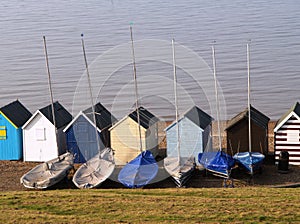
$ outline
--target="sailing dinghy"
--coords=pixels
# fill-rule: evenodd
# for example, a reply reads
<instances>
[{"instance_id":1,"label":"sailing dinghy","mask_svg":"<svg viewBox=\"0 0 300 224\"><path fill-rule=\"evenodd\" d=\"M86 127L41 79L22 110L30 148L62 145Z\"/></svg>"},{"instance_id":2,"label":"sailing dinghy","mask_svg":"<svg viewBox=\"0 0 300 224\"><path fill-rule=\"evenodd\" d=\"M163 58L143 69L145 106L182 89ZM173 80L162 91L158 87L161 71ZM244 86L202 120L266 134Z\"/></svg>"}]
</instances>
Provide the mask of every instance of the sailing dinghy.
<instances>
[{"instance_id":1,"label":"sailing dinghy","mask_svg":"<svg viewBox=\"0 0 300 224\"><path fill-rule=\"evenodd\" d=\"M88 82L90 97L92 108L93 120L95 131L95 136L97 144L98 149L98 153L93 157L85 163L81 165L74 175L72 180L75 185L79 188L94 188L98 186L107 179L108 179L113 172L115 168L115 163L114 159L113 150L108 147L101 149L100 144L101 139L98 133L96 112L95 111L95 106L93 100L92 88L91 83L87 60L84 42L83 35L82 33L81 37L83 52L85 63Z\"/></svg>"},{"instance_id":2,"label":"sailing dinghy","mask_svg":"<svg viewBox=\"0 0 300 224\"><path fill-rule=\"evenodd\" d=\"M167 156L164 160L164 166L166 170L170 175L178 187L183 187L190 178L195 168L195 159L193 155L190 155L190 157L182 157L180 151L180 143L181 145L180 136L180 124L178 120L178 109L177 86L176 67L175 56L175 52L174 39L172 39L173 61L173 65L174 87L175 103L176 121L177 143L176 148L177 152L171 152L167 147Z\"/></svg>"},{"instance_id":3,"label":"sailing dinghy","mask_svg":"<svg viewBox=\"0 0 300 224\"><path fill-rule=\"evenodd\" d=\"M213 45L212 47L213 65L214 82L215 82L214 88L215 86L215 93L217 112L218 137L218 142L219 150L215 152L206 151L203 153L199 154L198 159L199 163L202 164L205 169L211 172L215 175L224 178L224 185L226 179L230 179L231 171L232 168L234 167L235 163L234 159L229 155L223 151L222 146L221 136L220 121L219 104L219 100L217 88L216 66L215 53L215 49Z\"/></svg>"},{"instance_id":4,"label":"sailing dinghy","mask_svg":"<svg viewBox=\"0 0 300 224\"><path fill-rule=\"evenodd\" d=\"M59 157L43 163L38 165L31 170L20 178L20 182L27 188L38 189L45 189L59 182L65 178L73 167L73 156L72 154L68 152L59 156Z\"/></svg>"},{"instance_id":5,"label":"sailing dinghy","mask_svg":"<svg viewBox=\"0 0 300 224\"><path fill-rule=\"evenodd\" d=\"M51 160L38 165L20 178L20 181L26 188L44 189L49 187L59 182L68 175L69 170L73 168L73 155L68 152L61 155L57 158ZM55 114L56 110L54 109L53 96L51 81L49 63L47 50L46 39L43 35L44 47L48 79L49 90L50 94L51 108L53 124L55 128L55 132L56 148L58 152L58 141L57 143L58 135L56 125L57 120Z\"/></svg>"},{"instance_id":6,"label":"sailing dinghy","mask_svg":"<svg viewBox=\"0 0 300 224\"><path fill-rule=\"evenodd\" d=\"M247 55L248 75L248 140L249 145L248 148L248 152L240 152L236 153L233 157L241 167L243 167L246 171L248 173L252 176L254 173L261 170L261 166L265 157L264 155L258 152L252 152L251 130L251 114L252 108L250 102L250 54L249 43L247 43Z\"/></svg>"},{"instance_id":7,"label":"sailing dinghy","mask_svg":"<svg viewBox=\"0 0 300 224\"><path fill-rule=\"evenodd\" d=\"M115 166L113 152L114 151L110 148L106 148L104 149L103 149L92 158L82 165L79 168L75 173L72 180L76 187L81 188L94 188L98 186L109 177L113 173Z\"/></svg>"},{"instance_id":8,"label":"sailing dinghy","mask_svg":"<svg viewBox=\"0 0 300 224\"><path fill-rule=\"evenodd\" d=\"M143 187L148 184L154 179L158 172L158 166L155 159L150 151L148 150L143 151L142 143L141 128L141 120L139 108L138 95L137 81L136 76L136 67L133 40L132 26L130 24L131 43L132 47L133 65L133 70L135 90L135 98L136 114L138 123L139 143L140 154L136 158L132 160L123 167L120 172L118 176L118 180L125 186L129 188L139 188Z\"/></svg>"}]
</instances>

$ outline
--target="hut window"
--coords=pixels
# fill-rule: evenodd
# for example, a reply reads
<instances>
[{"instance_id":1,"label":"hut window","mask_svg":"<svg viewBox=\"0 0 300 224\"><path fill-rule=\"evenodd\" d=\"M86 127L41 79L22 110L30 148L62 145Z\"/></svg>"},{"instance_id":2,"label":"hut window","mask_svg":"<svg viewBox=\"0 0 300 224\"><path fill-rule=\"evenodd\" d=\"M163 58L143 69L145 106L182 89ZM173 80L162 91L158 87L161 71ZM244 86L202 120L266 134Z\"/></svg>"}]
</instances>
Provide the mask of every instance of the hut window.
<instances>
[{"instance_id":1,"label":"hut window","mask_svg":"<svg viewBox=\"0 0 300 224\"><path fill-rule=\"evenodd\" d=\"M36 140L41 141L47 140L46 139L45 128L36 128L35 135L36 133Z\"/></svg>"},{"instance_id":2,"label":"hut window","mask_svg":"<svg viewBox=\"0 0 300 224\"><path fill-rule=\"evenodd\" d=\"M287 141L290 142L299 142L299 130L288 130L287 133Z\"/></svg>"},{"instance_id":3,"label":"hut window","mask_svg":"<svg viewBox=\"0 0 300 224\"><path fill-rule=\"evenodd\" d=\"M0 140L5 140L7 136L6 127L4 126L0 126Z\"/></svg>"}]
</instances>

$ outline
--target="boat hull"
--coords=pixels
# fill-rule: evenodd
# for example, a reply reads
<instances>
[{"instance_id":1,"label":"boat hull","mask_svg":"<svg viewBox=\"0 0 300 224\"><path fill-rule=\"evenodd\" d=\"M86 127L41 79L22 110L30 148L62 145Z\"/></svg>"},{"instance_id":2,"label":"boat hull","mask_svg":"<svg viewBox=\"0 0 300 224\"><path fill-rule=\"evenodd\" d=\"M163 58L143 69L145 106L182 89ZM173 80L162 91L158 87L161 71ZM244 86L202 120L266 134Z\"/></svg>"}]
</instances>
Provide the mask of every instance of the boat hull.
<instances>
[{"instance_id":1,"label":"boat hull","mask_svg":"<svg viewBox=\"0 0 300 224\"><path fill-rule=\"evenodd\" d=\"M45 189L50 187L64 179L68 174L71 168L72 170L73 166L73 155L70 153L66 153L54 159L43 163L38 165L31 170L25 174L20 178L20 182L27 188L34 189Z\"/></svg>"},{"instance_id":2,"label":"boat hull","mask_svg":"<svg viewBox=\"0 0 300 224\"><path fill-rule=\"evenodd\" d=\"M195 169L195 161L194 157L186 158L180 158L180 162L178 158L179 157L166 157L164 161L164 165L165 169L170 175L173 180L178 187L184 187L185 185L191 177L193 172Z\"/></svg>"},{"instance_id":3,"label":"boat hull","mask_svg":"<svg viewBox=\"0 0 300 224\"><path fill-rule=\"evenodd\" d=\"M93 188L97 187L108 178L110 177L113 172L115 168L115 164L114 160L113 151L111 148L105 148L98 153L92 158L85 163L81 165L77 171L75 173L72 180L76 187L83 189L84 188Z\"/></svg>"},{"instance_id":4,"label":"boat hull","mask_svg":"<svg viewBox=\"0 0 300 224\"><path fill-rule=\"evenodd\" d=\"M264 155L258 152L239 152L241 153L236 153L233 158L237 161L238 165L242 167L251 175L260 170L260 169L265 157Z\"/></svg>"},{"instance_id":5,"label":"boat hull","mask_svg":"<svg viewBox=\"0 0 300 224\"><path fill-rule=\"evenodd\" d=\"M219 151L215 152L206 152L199 154L198 159L199 163L207 170L211 172L215 175L218 176L225 178L229 178L230 177L231 169L234 167L235 163L234 159L229 155L222 151Z\"/></svg>"},{"instance_id":6,"label":"boat hull","mask_svg":"<svg viewBox=\"0 0 300 224\"><path fill-rule=\"evenodd\" d=\"M118 176L118 179L120 183L129 188L139 188L143 187L151 182L156 176L158 172L158 166L152 154L149 150L145 150L147 151L144 151L131 161L122 168Z\"/></svg>"}]
</instances>

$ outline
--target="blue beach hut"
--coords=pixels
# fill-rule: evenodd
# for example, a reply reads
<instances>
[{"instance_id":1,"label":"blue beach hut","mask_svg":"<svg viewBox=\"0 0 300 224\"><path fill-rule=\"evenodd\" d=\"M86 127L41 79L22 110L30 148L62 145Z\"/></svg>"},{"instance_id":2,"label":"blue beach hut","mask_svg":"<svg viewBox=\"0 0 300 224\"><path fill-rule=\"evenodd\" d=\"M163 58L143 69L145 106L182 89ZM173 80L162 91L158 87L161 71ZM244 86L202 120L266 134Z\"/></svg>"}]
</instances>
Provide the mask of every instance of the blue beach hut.
<instances>
[{"instance_id":1,"label":"blue beach hut","mask_svg":"<svg viewBox=\"0 0 300 224\"><path fill-rule=\"evenodd\" d=\"M64 130L66 134L67 145L68 151L72 152L75 155L74 160L75 163L84 163L90 159L98 153L98 148L97 141L95 133L95 128L92 111L92 106L84 111L80 111L76 117L68 124ZM99 136L100 144L100 150L106 147L110 147L110 134L108 130L117 120L102 104L98 103L95 106L97 130Z\"/></svg>"},{"instance_id":2,"label":"blue beach hut","mask_svg":"<svg viewBox=\"0 0 300 224\"><path fill-rule=\"evenodd\" d=\"M22 127L25 123L32 115L18 100L17 100L1 108L0 109L0 160L19 160L22 158L23 154L22 150L23 148Z\"/></svg>"},{"instance_id":3,"label":"blue beach hut","mask_svg":"<svg viewBox=\"0 0 300 224\"><path fill-rule=\"evenodd\" d=\"M168 156L178 156L177 147L177 125L179 124L180 148L180 154L181 158L188 158L194 156L196 164L199 165L198 159L198 154L203 152L206 146L209 142L211 131L211 125L213 118L203 111L194 105L193 107L186 112L178 121L178 123L175 121L165 129L166 133L167 147L167 152Z\"/></svg>"}]
</instances>

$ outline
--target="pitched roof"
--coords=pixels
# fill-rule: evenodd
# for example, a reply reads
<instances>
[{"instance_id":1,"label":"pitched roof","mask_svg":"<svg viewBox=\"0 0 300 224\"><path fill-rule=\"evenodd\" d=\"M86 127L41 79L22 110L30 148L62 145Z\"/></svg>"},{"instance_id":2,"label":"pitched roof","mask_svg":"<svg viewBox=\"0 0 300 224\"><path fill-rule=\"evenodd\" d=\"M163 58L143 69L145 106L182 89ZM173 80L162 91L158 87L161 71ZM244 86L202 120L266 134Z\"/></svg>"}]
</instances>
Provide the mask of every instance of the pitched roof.
<instances>
[{"instance_id":1,"label":"pitched roof","mask_svg":"<svg viewBox=\"0 0 300 224\"><path fill-rule=\"evenodd\" d=\"M286 123L284 121L291 113L292 112L293 112L300 117L300 105L297 101L282 117L278 120L275 126L274 131L277 131L280 126L282 126L282 123Z\"/></svg>"},{"instance_id":2,"label":"pitched roof","mask_svg":"<svg viewBox=\"0 0 300 224\"><path fill-rule=\"evenodd\" d=\"M66 125L72 121L72 116L57 100L54 104L55 121L57 129L58 128L60 128ZM53 121L51 104L39 110L53 125Z\"/></svg>"},{"instance_id":3,"label":"pitched roof","mask_svg":"<svg viewBox=\"0 0 300 224\"><path fill-rule=\"evenodd\" d=\"M255 123L263 128L267 129L270 118L269 118L265 115L250 105L251 116L251 120L255 122ZM248 108L246 108L246 109L238 114L230 120L228 122L226 130L230 129L242 120L244 119L248 119Z\"/></svg>"},{"instance_id":4,"label":"pitched roof","mask_svg":"<svg viewBox=\"0 0 300 224\"><path fill-rule=\"evenodd\" d=\"M140 125L146 129L147 129L152 125L158 121L160 120L154 115L144 108L142 107L140 107L138 108L140 120ZM134 111L128 115L131 118L136 122L138 123L137 116L137 110Z\"/></svg>"},{"instance_id":5,"label":"pitched roof","mask_svg":"<svg viewBox=\"0 0 300 224\"><path fill-rule=\"evenodd\" d=\"M194 106L186 112L184 113L182 117L178 119L178 123L181 119L187 118L203 130L213 121L213 118L205 112L196 106ZM166 131L168 130L176 124L176 121L173 122L173 123L168 126L165 130Z\"/></svg>"},{"instance_id":6,"label":"pitched roof","mask_svg":"<svg viewBox=\"0 0 300 224\"><path fill-rule=\"evenodd\" d=\"M97 127L101 130L112 126L112 124L116 122L117 120L101 103L97 103L95 106L96 120ZM92 107L91 107L87 109L82 112L93 122L94 121L92 111Z\"/></svg>"},{"instance_id":7,"label":"pitched roof","mask_svg":"<svg viewBox=\"0 0 300 224\"><path fill-rule=\"evenodd\" d=\"M196 106L193 106L192 108L183 115L183 117L186 117L198 126L202 128L203 130L212 122L213 118L202 110Z\"/></svg>"},{"instance_id":8,"label":"pitched roof","mask_svg":"<svg viewBox=\"0 0 300 224\"><path fill-rule=\"evenodd\" d=\"M22 127L26 122L32 115L25 107L23 104L22 104L17 100L1 108L0 109L1 112L17 127Z\"/></svg>"}]
</instances>

